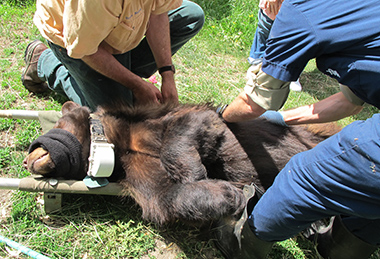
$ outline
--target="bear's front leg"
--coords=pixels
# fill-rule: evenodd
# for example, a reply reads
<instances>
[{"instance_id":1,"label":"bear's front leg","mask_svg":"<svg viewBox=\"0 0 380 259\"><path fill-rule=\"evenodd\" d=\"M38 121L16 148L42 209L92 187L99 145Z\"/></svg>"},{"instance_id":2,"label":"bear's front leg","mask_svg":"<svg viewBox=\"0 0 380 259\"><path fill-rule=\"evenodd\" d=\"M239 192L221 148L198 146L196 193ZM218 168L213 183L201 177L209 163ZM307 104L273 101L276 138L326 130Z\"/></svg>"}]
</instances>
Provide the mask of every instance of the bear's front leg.
<instances>
[{"instance_id":1,"label":"bear's front leg","mask_svg":"<svg viewBox=\"0 0 380 259\"><path fill-rule=\"evenodd\" d=\"M162 164L167 172L170 178L177 183L185 183L197 181L201 180L206 178L207 171L203 163L198 151L193 142L193 140L189 140L187 136L179 136L173 140L165 141L162 146L160 157Z\"/></svg>"},{"instance_id":2,"label":"bear's front leg","mask_svg":"<svg viewBox=\"0 0 380 259\"><path fill-rule=\"evenodd\" d=\"M202 180L197 182L181 184L175 184L168 188L165 194L161 196L160 202L162 206L166 207L170 216L171 216L173 220L178 219L187 221L202 222L219 219L228 216L238 217L244 209L246 202L242 190L237 188L227 181L217 180Z\"/></svg>"}]
</instances>

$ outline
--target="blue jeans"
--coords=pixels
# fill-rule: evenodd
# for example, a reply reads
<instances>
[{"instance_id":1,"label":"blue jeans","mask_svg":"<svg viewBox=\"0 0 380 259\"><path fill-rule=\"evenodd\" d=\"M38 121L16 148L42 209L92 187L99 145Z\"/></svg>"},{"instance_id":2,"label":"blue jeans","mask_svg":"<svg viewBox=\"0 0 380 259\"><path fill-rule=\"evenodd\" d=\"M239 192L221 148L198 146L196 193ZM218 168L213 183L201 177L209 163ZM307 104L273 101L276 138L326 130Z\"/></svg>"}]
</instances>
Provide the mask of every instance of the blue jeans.
<instances>
[{"instance_id":1,"label":"blue jeans","mask_svg":"<svg viewBox=\"0 0 380 259\"><path fill-rule=\"evenodd\" d=\"M373 245L380 245L380 148L380 114L376 114L371 118L365 121L356 121L346 127L340 132L321 143L311 150L295 155L276 178L273 184L258 202L248 220L251 228L258 238L267 241L278 241L288 239L308 227L317 220L336 215L341 215L345 226L355 235L364 241Z\"/></svg>"},{"instance_id":2,"label":"blue jeans","mask_svg":"<svg viewBox=\"0 0 380 259\"><path fill-rule=\"evenodd\" d=\"M251 64L256 64L260 62L262 60L267 44L266 44L273 22L270 18L263 13L262 9L259 9L258 16L258 22L256 30L251 48L249 56L248 61Z\"/></svg>"},{"instance_id":3,"label":"blue jeans","mask_svg":"<svg viewBox=\"0 0 380 259\"><path fill-rule=\"evenodd\" d=\"M128 88L96 72L80 59L74 59L68 56L66 49L49 42L50 49L43 52L40 57L38 63L38 75L41 79L46 80L50 89L66 96L71 100L83 106L88 106L91 110L95 110L97 106L113 103L118 100L122 100L123 102L133 104L133 94ZM196 4L190 1L184 0L182 6L169 12L171 46L173 55L188 41L198 33L202 27L204 22L204 14L202 9ZM147 78L156 72L157 67L152 53L145 37L136 48L126 53L114 56L121 64L139 76Z\"/></svg>"}]
</instances>

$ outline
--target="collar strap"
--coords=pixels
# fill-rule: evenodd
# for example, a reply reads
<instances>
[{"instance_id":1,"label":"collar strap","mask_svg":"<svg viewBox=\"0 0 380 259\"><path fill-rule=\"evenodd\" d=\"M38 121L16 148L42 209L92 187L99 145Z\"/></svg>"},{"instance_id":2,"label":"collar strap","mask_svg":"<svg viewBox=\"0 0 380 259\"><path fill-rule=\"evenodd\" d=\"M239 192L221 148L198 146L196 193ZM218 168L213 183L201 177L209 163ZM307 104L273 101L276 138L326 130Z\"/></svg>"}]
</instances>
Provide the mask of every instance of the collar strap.
<instances>
[{"instance_id":1,"label":"collar strap","mask_svg":"<svg viewBox=\"0 0 380 259\"><path fill-rule=\"evenodd\" d=\"M115 160L114 149L114 145L108 142L105 136L103 127L100 120L98 115L91 114L89 118L90 125L91 141L90 148L89 163L87 175L94 177L108 177L112 174L114 167Z\"/></svg>"}]
</instances>

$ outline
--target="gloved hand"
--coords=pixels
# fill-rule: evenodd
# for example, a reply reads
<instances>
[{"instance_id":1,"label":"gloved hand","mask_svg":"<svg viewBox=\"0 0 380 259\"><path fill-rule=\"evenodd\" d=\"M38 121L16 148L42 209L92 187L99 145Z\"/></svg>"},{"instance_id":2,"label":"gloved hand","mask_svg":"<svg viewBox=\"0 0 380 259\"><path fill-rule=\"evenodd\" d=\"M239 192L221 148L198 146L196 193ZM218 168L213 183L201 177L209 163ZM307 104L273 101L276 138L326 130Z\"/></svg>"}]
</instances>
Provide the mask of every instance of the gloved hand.
<instances>
[{"instance_id":1,"label":"gloved hand","mask_svg":"<svg viewBox=\"0 0 380 259\"><path fill-rule=\"evenodd\" d=\"M260 116L260 118L264 118L268 120L268 121L273 123L279 125L287 127L289 127L285 122L283 117L281 113L277 111L268 110Z\"/></svg>"}]
</instances>

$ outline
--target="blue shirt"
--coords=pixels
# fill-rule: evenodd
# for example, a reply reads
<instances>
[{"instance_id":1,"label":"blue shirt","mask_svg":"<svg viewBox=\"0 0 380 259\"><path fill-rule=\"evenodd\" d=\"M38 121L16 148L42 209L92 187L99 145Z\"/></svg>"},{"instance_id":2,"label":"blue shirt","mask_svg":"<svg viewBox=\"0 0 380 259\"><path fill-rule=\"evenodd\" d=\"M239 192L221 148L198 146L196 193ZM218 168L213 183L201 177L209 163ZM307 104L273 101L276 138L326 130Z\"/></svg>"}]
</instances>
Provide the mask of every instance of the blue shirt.
<instances>
[{"instance_id":1,"label":"blue shirt","mask_svg":"<svg viewBox=\"0 0 380 259\"><path fill-rule=\"evenodd\" d=\"M266 73L283 81L296 81L310 59L316 58L318 69L322 72L336 79L342 84L346 85L359 97L364 101L380 108L380 1L376 0L332 0L328 1L314 0L285 0L275 20L269 36L267 48L264 56L262 69Z\"/></svg>"}]
</instances>

